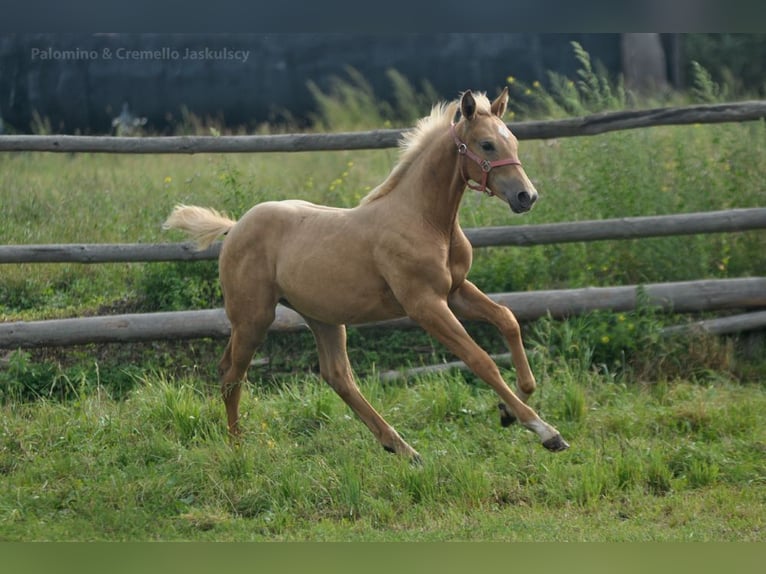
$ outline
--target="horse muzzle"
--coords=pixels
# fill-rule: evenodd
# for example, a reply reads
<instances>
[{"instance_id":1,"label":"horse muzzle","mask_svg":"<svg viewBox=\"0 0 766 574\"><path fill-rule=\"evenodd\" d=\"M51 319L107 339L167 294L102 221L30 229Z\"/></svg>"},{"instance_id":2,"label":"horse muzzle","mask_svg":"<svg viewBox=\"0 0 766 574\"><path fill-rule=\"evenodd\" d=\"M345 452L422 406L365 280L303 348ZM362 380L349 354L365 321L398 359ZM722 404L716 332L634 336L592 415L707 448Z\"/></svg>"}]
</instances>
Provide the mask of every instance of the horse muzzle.
<instances>
[{"instance_id":1,"label":"horse muzzle","mask_svg":"<svg viewBox=\"0 0 766 574\"><path fill-rule=\"evenodd\" d=\"M538 197L537 191L533 189L532 190L522 189L522 190L510 192L504 195L509 204L512 211L519 214L527 212L532 208Z\"/></svg>"}]
</instances>

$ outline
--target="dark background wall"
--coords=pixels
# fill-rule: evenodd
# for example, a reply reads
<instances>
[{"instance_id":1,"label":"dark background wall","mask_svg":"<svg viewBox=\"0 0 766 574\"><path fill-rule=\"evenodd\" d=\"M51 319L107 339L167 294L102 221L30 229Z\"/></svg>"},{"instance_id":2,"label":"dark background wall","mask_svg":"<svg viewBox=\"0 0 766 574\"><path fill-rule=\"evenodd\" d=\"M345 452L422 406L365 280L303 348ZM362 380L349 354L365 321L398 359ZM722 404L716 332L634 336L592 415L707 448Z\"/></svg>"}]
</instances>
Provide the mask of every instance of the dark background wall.
<instances>
[{"instance_id":1,"label":"dark background wall","mask_svg":"<svg viewBox=\"0 0 766 574\"><path fill-rule=\"evenodd\" d=\"M59 35L45 34L0 36L0 109L7 131L29 132L34 112L50 120L54 133L107 133L125 101L133 112L148 119L148 128L161 132L178 119L182 106L200 117L221 117L229 126L251 125L270 120L285 110L300 121L314 111L314 101L306 85L309 80L326 89L332 76L343 76L348 65L359 71L382 99L390 89L385 70L396 69L417 87L426 79L442 98L452 98L466 88L495 92L510 74L525 81L544 80L547 69L573 75L577 67L570 42L576 39L613 74L620 69L619 34L475 34L457 33L396 35L308 34L187 35L127 34ZM248 61L217 57L190 60L182 58L187 50L247 50ZM155 58L117 58L117 50L166 51ZM170 58L173 49L179 57Z\"/></svg>"}]
</instances>

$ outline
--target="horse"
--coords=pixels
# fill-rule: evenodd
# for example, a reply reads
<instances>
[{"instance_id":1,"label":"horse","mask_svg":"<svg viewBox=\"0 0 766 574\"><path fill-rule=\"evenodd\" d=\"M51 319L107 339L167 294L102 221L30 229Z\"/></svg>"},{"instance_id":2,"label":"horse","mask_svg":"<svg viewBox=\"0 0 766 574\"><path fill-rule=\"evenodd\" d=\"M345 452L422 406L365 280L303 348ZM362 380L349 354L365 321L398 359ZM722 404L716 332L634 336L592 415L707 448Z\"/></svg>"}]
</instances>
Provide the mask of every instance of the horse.
<instances>
[{"instance_id":1,"label":"horse","mask_svg":"<svg viewBox=\"0 0 766 574\"><path fill-rule=\"evenodd\" d=\"M482 92L464 91L455 101L439 103L399 140L400 159L385 179L352 208L335 208L298 200L268 201L254 205L237 221L209 208L177 204L162 227L183 230L202 250L223 235L218 267L226 314L231 324L230 338L217 368L230 436L238 437L241 387L254 353L264 340L279 302L300 314L313 333L318 353L320 375L375 435L385 450L418 461L420 456L363 396L355 381L347 353L346 326L408 316L455 355L497 393L502 426L517 422L537 434L545 449L556 452L570 448L559 432L526 403L536 386L523 345L519 323L510 309L494 302L466 278L472 262L472 248L458 222L458 208L467 187L506 201L513 213L529 212L539 195L518 160L518 141L502 120L508 104L507 87L493 102ZM516 393L509 387L492 358L469 335L460 320L474 320L492 323L507 340L516 374Z\"/></svg>"}]
</instances>

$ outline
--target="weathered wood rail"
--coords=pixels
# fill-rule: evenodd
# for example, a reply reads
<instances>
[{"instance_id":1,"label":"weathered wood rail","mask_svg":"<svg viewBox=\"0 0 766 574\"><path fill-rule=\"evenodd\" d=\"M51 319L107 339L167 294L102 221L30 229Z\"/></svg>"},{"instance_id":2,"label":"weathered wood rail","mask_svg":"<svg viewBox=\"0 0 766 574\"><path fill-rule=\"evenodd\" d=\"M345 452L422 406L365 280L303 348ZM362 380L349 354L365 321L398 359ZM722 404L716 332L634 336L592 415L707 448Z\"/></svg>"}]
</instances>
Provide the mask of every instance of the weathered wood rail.
<instances>
[{"instance_id":1,"label":"weathered wood rail","mask_svg":"<svg viewBox=\"0 0 766 574\"><path fill-rule=\"evenodd\" d=\"M396 147L405 129L384 129L359 132L334 133L330 134L314 133L231 136L113 137L109 136L35 135L13 135L0 137L0 151L22 151L161 154L285 152L378 149ZM596 135L612 131L661 126L752 121L766 118L766 101L745 101L739 102L597 113L580 117L549 121L512 122L507 124L517 137L522 140Z\"/></svg>"},{"instance_id":2,"label":"weathered wood rail","mask_svg":"<svg viewBox=\"0 0 766 574\"><path fill-rule=\"evenodd\" d=\"M746 330L763 328L766 324L766 311L759 311L719 318L697 321L692 323L662 328L662 334L666 336L696 331L707 333L713 335L721 335L741 332ZM378 373L378 377L381 381L386 382L409 378L420 375L444 372L455 370L470 371L469 367L462 361L452 361L416 367L412 367L396 370L388 370ZM511 353L501 353L490 355L497 364L511 364Z\"/></svg>"},{"instance_id":3,"label":"weathered wood rail","mask_svg":"<svg viewBox=\"0 0 766 574\"><path fill-rule=\"evenodd\" d=\"M718 211L656 216L631 217L573 222L464 229L474 248L494 246L528 246L571 242L658 237L665 236L749 231L766 228L766 208L747 208ZM169 243L165 244L72 244L50 245L12 245L0 246L0 264L21 263L83 263L183 261L216 259L220 251L220 242L198 252L191 243Z\"/></svg>"},{"instance_id":4,"label":"weathered wood rail","mask_svg":"<svg viewBox=\"0 0 766 574\"><path fill-rule=\"evenodd\" d=\"M611 287L592 287L576 289L536 291L497 294L489 295L492 299L511 308L520 321L534 320L549 314L556 319L596 310L628 311L636 308L639 290L644 290L648 304L681 313L690 312L766 307L766 278L741 278L737 279L710 280ZM64 346L94 343L205 338L226 338L229 334L230 326L223 309L135 314L23 322L0 323L0 348ZM305 329L306 325L298 313L279 305L271 331L295 331ZM415 327L415 323L408 319L396 320L366 324L359 327Z\"/></svg>"}]
</instances>

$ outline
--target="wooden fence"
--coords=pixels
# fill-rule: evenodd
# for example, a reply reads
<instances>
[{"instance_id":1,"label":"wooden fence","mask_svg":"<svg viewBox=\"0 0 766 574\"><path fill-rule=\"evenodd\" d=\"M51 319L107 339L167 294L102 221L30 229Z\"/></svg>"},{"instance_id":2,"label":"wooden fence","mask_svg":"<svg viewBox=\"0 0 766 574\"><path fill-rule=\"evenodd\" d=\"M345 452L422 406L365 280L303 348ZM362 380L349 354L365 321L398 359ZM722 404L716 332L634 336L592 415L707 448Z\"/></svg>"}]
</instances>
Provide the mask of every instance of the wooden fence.
<instances>
[{"instance_id":1,"label":"wooden fence","mask_svg":"<svg viewBox=\"0 0 766 574\"><path fill-rule=\"evenodd\" d=\"M464 229L465 233L474 248L497 246L528 246L560 243L617 239L628 239L746 231L766 228L766 207L658 216L633 217L548 224L506 226ZM0 264L17 263L104 263L127 262L183 261L218 259L220 242L202 251L196 251L193 243L168 243L164 244L71 244L49 245L14 245L0 246Z\"/></svg>"},{"instance_id":2,"label":"wooden fence","mask_svg":"<svg viewBox=\"0 0 766 574\"><path fill-rule=\"evenodd\" d=\"M230 136L125 137L79 136L58 135L44 136L14 135L0 137L0 151L24 151L156 154L161 153L184 154L211 153L290 152L377 149L396 147L405 129L384 129L359 132L324 134L293 134ZM596 135L612 131L669 125L681 125L751 121L766 118L766 101L741 102L599 113L576 118L548 121L511 122L506 124L520 140Z\"/></svg>"},{"instance_id":3,"label":"wooden fence","mask_svg":"<svg viewBox=\"0 0 766 574\"><path fill-rule=\"evenodd\" d=\"M635 308L638 291L643 288L651 304L679 313L731 309L757 309L766 307L766 278L755 277L723 280L708 280L626 286L494 294L493 299L512 308L520 320L530 320L544 316L563 317L597 309L625 311ZM254 136L132 138L73 136L0 136L0 151L29 151L127 153L203 153L270 152L382 148L395 146L403 130L379 130L346 134L297 134ZM474 248L505 245L524 246L557 243L743 231L766 228L766 207L699 213L548 224L470 229L465 231ZM228 336L229 324L222 309L124 315L25 322L0 322L0 348L73 345L97 342L119 342ZM556 121L509 123L509 127L522 139L591 135L616 130L655 126L756 120L766 118L766 101L614 112ZM217 259L220 243L198 253L189 243L150 245L121 244L37 245L0 246L0 263L78 262L89 263ZM766 311L697 323L696 327L717 333L766 327ZM280 306L272 329L290 331L306 327L297 313ZM400 327L413 326L408 319L376 323L371 326Z\"/></svg>"},{"instance_id":4,"label":"wooden fence","mask_svg":"<svg viewBox=\"0 0 766 574\"><path fill-rule=\"evenodd\" d=\"M596 310L627 311L635 309L639 290L644 289L649 304L680 313L766 307L766 278L740 278L738 279L694 281L611 287L604 287L491 294L490 298L511 308L520 321L533 320L550 314L555 319ZM92 343L145 341L167 339L224 338L229 335L230 325L222 309L132 314L25 322L12 322L0 323L0 348L65 346ZM297 331L307 328L299 314L279 304L275 320L270 329L274 331ZM754 324L749 315L730 320L725 329L721 326L714 332L721 333L743 328L755 328L766 325L766 316L760 314L760 324ZM361 325L360 328L371 327L405 328L416 326L407 318Z\"/></svg>"}]
</instances>

